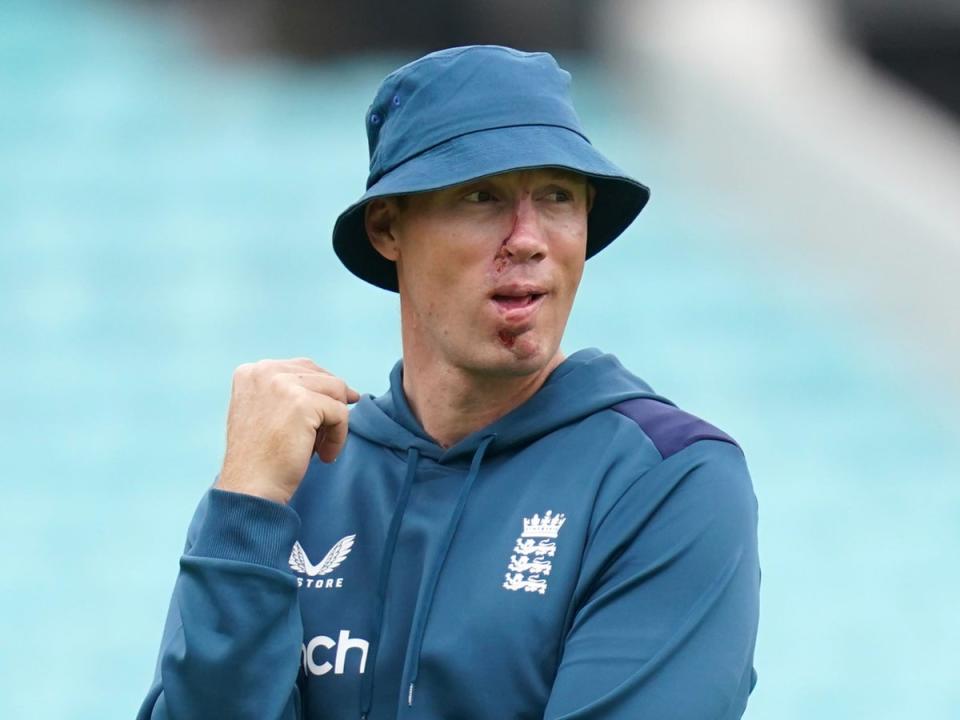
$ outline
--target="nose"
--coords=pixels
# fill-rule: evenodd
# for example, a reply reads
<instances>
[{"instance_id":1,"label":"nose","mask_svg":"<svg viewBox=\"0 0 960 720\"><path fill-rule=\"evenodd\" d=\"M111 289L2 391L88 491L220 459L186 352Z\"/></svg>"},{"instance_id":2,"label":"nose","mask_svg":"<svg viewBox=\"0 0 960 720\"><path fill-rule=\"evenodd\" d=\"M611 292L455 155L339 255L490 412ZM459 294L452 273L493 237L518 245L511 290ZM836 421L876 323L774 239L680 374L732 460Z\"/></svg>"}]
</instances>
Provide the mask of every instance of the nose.
<instances>
[{"instance_id":1,"label":"nose","mask_svg":"<svg viewBox=\"0 0 960 720\"><path fill-rule=\"evenodd\" d=\"M536 205L529 193L525 193L516 200L513 224L508 236L504 239L501 251L517 263L542 260L546 257L547 249L546 237Z\"/></svg>"}]
</instances>

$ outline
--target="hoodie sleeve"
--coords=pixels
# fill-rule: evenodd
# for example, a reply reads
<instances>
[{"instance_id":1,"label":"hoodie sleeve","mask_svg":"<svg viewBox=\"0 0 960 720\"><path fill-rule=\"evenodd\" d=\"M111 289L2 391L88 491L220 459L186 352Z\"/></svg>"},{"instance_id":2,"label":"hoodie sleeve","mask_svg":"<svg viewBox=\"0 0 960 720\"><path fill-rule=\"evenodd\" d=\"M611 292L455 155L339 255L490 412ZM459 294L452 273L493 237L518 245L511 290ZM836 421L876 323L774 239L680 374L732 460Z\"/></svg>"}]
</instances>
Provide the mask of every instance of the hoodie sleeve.
<instances>
[{"instance_id":1,"label":"hoodie sleeve","mask_svg":"<svg viewBox=\"0 0 960 720\"><path fill-rule=\"evenodd\" d=\"M247 495L212 488L203 498L192 521L168 613L154 680L137 716L138 720L228 717L232 719L293 720L300 717L300 700L296 685L302 629L295 577L286 569L287 557L299 530L299 516L288 506Z\"/></svg>"},{"instance_id":2,"label":"hoodie sleeve","mask_svg":"<svg viewBox=\"0 0 960 720\"><path fill-rule=\"evenodd\" d=\"M580 593L545 716L546 720L619 720L668 717L674 720L733 720L741 717L756 680L753 657L758 622L760 573L757 546L757 505L743 454L735 444L716 440L699 440L659 463L632 484L600 521L586 549L583 568L584 588Z\"/></svg>"}]
</instances>

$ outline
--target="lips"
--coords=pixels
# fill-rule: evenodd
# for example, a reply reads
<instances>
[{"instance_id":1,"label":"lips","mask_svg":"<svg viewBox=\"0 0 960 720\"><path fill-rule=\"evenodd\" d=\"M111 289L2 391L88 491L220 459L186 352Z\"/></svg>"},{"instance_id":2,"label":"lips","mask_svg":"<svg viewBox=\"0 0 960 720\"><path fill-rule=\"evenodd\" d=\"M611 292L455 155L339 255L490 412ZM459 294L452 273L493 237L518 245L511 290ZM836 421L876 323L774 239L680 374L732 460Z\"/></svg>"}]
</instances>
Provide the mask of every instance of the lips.
<instances>
[{"instance_id":1,"label":"lips","mask_svg":"<svg viewBox=\"0 0 960 720\"><path fill-rule=\"evenodd\" d=\"M501 319L509 324L519 324L529 319L538 309L547 293L541 286L529 284L515 284L502 286L495 289L491 296L491 300L497 309Z\"/></svg>"},{"instance_id":2,"label":"lips","mask_svg":"<svg viewBox=\"0 0 960 720\"><path fill-rule=\"evenodd\" d=\"M498 305L506 310L511 310L524 307L534 303L542 295L538 294L528 294L530 295L516 296L494 295L493 299Z\"/></svg>"}]
</instances>

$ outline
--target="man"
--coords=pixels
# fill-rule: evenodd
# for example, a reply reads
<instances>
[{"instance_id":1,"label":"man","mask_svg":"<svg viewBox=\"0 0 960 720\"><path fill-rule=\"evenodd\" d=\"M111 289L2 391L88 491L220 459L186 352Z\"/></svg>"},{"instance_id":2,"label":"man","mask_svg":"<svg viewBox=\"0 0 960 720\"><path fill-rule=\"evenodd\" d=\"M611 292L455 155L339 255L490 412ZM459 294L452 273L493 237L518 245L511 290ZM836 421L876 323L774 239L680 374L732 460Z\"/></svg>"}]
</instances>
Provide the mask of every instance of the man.
<instances>
[{"instance_id":1,"label":"man","mask_svg":"<svg viewBox=\"0 0 960 720\"><path fill-rule=\"evenodd\" d=\"M384 79L366 119L372 161L367 193L339 217L333 234L337 256L360 278L400 294L403 360L393 368L390 392L377 399L360 395L308 359L268 360L236 369L223 467L190 526L153 686L140 711L140 718L680 718L694 720L739 718L755 682L752 661L758 614L756 504L742 452L730 436L673 406L609 355L588 349L564 358L559 345L586 259L612 241L641 211L649 192L601 156L587 141L568 97L569 76L546 54L485 46L443 50L401 68Z\"/></svg>"}]
</instances>

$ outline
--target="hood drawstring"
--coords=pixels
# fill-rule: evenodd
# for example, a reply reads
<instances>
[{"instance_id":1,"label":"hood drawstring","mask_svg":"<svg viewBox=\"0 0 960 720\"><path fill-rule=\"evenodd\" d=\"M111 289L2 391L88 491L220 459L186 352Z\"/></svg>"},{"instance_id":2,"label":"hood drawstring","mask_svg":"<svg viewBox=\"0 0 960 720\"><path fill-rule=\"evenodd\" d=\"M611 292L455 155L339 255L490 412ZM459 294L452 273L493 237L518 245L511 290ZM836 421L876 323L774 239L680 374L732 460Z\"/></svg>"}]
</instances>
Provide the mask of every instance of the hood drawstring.
<instances>
[{"instance_id":1,"label":"hood drawstring","mask_svg":"<svg viewBox=\"0 0 960 720\"><path fill-rule=\"evenodd\" d=\"M373 624L370 645L372 650L367 672L361 676L360 699L360 718L364 720L368 717L372 702L373 681L385 610L386 590L400 526L409 498L415 476L420 452L415 448L409 448L407 455L406 473L399 498L389 526L377 586L374 611L375 620Z\"/></svg>"},{"instance_id":2,"label":"hood drawstring","mask_svg":"<svg viewBox=\"0 0 960 720\"><path fill-rule=\"evenodd\" d=\"M484 454L496 435L490 434L483 438L475 453L465 482L461 490L456 507L449 523L435 563L426 582L425 602L418 608L414 621L405 664L411 668L410 672L407 698L408 706L412 706L414 690L417 679L424 633L441 571L455 534L469 494L478 474Z\"/></svg>"}]
</instances>

